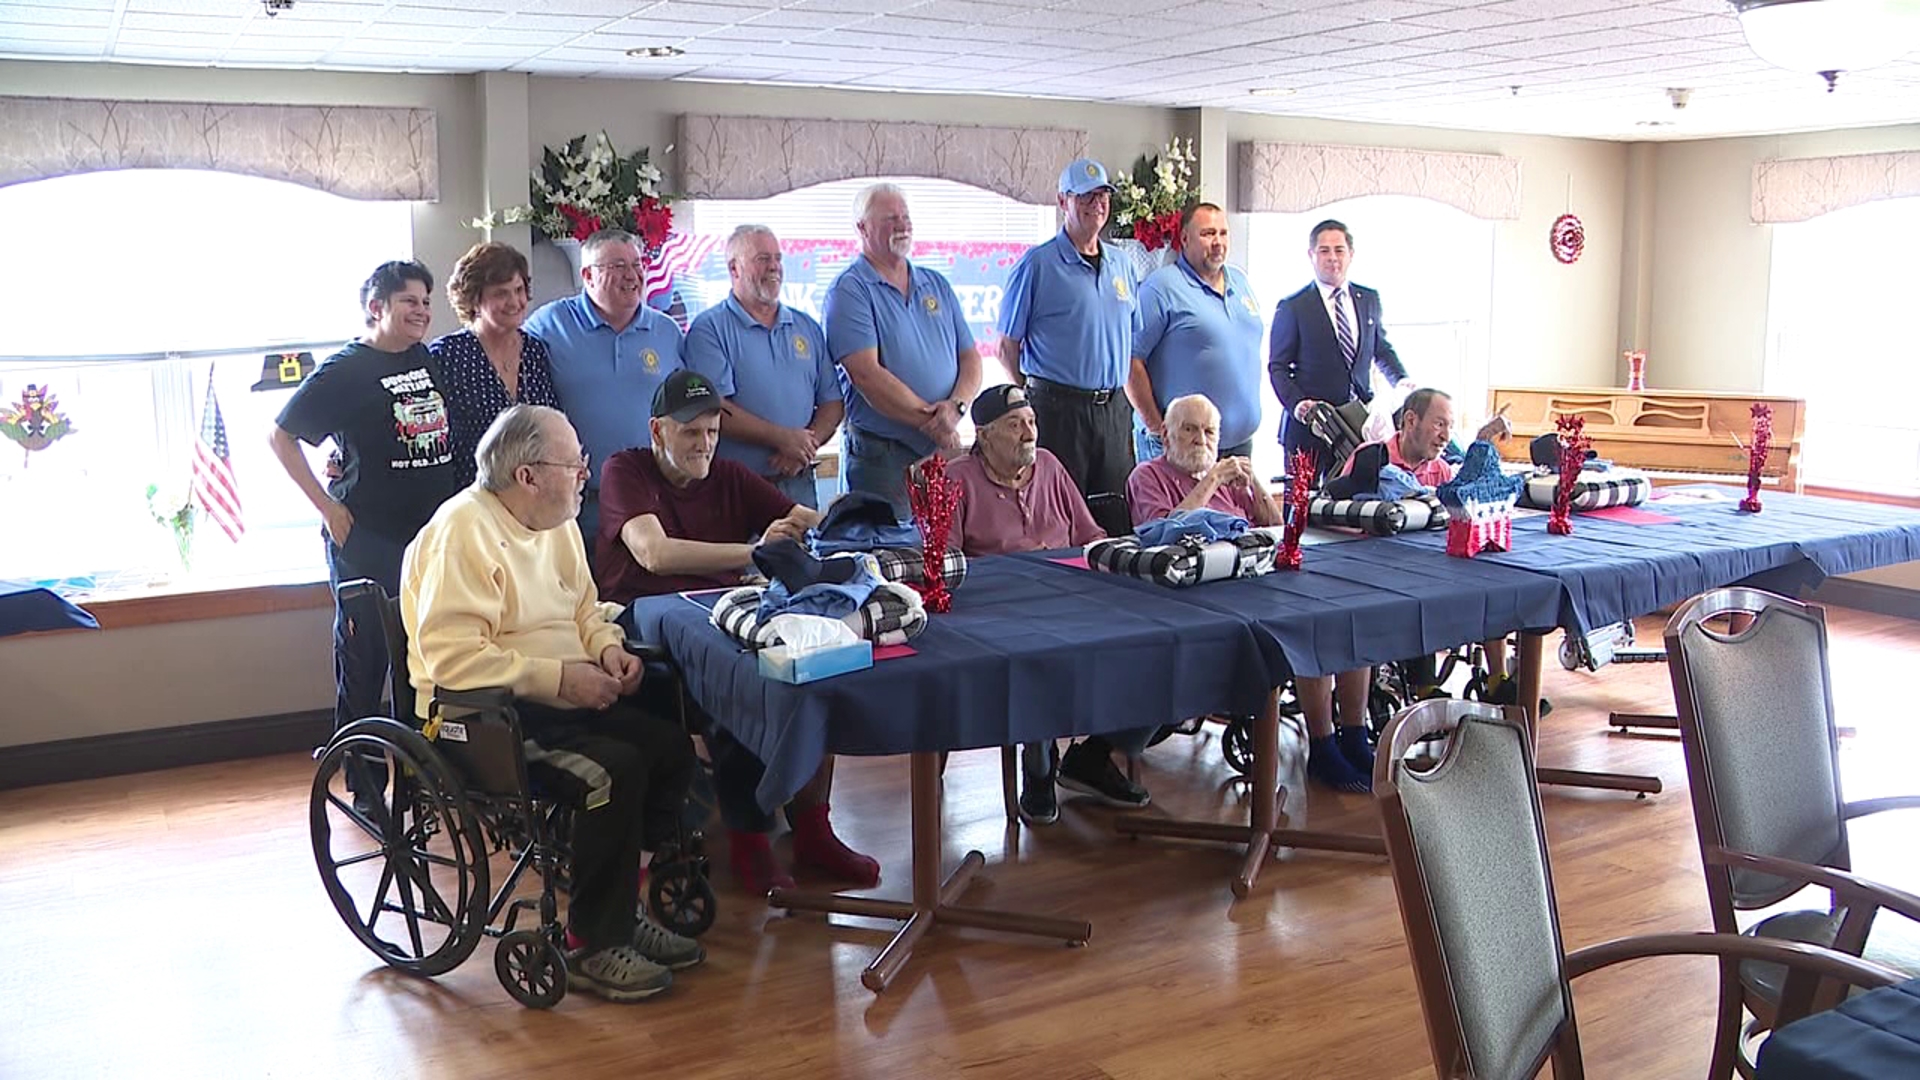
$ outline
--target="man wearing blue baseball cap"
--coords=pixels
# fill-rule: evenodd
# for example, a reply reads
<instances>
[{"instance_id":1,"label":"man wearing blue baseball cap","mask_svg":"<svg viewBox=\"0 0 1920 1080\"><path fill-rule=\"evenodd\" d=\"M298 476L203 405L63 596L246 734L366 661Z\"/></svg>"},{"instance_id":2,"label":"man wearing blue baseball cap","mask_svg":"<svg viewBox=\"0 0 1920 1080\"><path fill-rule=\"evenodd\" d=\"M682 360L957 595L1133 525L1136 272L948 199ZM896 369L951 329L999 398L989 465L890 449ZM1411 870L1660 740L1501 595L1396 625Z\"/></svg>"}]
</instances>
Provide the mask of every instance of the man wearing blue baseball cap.
<instances>
[{"instance_id":1,"label":"man wearing blue baseball cap","mask_svg":"<svg viewBox=\"0 0 1920 1080\"><path fill-rule=\"evenodd\" d=\"M1010 276L997 325L1000 338L998 354L1013 382L1026 388L1043 439L1041 445L1059 458L1084 496L1122 495L1134 461L1131 442L1131 408L1124 391L1130 369L1138 283L1127 255L1099 237L1110 216L1112 185L1100 162L1083 158L1070 163L1061 173L1058 200L1065 221L1060 235L1027 251ZM1108 530L1125 533L1128 523L1120 500L1112 500L1118 516Z\"/></svg>"}]
</instances>

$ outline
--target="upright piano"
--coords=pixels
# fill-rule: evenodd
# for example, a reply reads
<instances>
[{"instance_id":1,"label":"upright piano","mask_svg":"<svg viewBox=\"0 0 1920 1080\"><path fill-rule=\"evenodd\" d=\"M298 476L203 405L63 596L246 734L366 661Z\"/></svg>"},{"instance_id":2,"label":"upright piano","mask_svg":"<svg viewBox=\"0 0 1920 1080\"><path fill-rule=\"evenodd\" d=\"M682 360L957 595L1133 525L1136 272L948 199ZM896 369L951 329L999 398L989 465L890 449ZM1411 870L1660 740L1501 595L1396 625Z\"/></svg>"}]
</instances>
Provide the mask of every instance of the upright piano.
<instances>
[{"instance_id":1,"label":"upright piano","mask_svg":"<svg viewBox=\"0 0 1920 1080\"><path fill-rule=\"evenodd\" d=\"M1585 418L1584 432L1601 458L1648 472L1658 481L1713 480L1745 483L1752 426L1751 406L1760 402L1772 407L1771 448L1761 473L1764 485L1800 492L1800 460L1806 405L1803 399L1727 392L1564 388L1495 387L1490 391L1493 410L1505 406L1516 437L1502 447L1503 456L1520 461L1529 461L1529 441L1556 428L1556 418L1566 414Z\"/></svg>"}]
</instances>

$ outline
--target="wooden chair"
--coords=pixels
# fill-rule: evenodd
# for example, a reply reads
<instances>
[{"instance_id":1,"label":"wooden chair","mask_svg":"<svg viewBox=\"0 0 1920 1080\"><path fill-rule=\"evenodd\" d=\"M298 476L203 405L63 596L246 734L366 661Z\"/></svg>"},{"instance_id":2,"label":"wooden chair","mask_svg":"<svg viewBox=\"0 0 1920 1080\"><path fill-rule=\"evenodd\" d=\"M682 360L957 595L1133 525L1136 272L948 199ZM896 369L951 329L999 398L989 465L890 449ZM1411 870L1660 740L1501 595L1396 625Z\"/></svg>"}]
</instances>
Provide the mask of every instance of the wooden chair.
<instances>
[{"instance_id":1,"label":"wooden chair","mask_svg":"<svg viewBox=\"0 0 1920 1080\"><path fill-rule=\"evenodd\" d=\"M1555 1080L1582 1080L1583 1072L1569 980L1581 974L1627 960L1666 955L1704 955L1773 961L1870 988L1899 982L1899 973L1818 947L1725 934L1662 934L1619 939L1566 955L1562 942L1525 713L1519 708L1445 699L1421 702L1397 714L1383 734L1373 787L1437 1075L1442 1080L1525 1080L1552 1060ZM1408 755L1438 735L1446 737L1436 765L1419 766Z\"/></svg>"},{"instance_id":2,"label":"wooden chair","mask_svg":"<svg viewBox=\"0 0 1920 1080\"><path fill-rule=\"evenodd\" d=\"M1831 892L1829 908L1773 913L1745 931L1752 936L1817 944L1920 975L1920 898L1852 874L1846 823L1856 817L1891 809L1920 807L1920 795L1847 803L1842 793L1823 610L1754 589L1732 588L1708 592L1686 603L1671 619L1664 633L1713 925L1718 932L1739 933L1738 914L1778 905L1811 884ZM1844 988L1804 978L1790 981L1776 965L1722 962L1719 1024L1712 1076L1752 1075L1744 1050L1749 1035L1776 1025L1789 997L1795 1013L1837 1002ZM1709 623L1722 615L1738 630L1718 630ZM1875 920L1882 907L1905 917ZM1743 1011L1754 1018L1743 1030Z\"/></svg>"}]
</instances>

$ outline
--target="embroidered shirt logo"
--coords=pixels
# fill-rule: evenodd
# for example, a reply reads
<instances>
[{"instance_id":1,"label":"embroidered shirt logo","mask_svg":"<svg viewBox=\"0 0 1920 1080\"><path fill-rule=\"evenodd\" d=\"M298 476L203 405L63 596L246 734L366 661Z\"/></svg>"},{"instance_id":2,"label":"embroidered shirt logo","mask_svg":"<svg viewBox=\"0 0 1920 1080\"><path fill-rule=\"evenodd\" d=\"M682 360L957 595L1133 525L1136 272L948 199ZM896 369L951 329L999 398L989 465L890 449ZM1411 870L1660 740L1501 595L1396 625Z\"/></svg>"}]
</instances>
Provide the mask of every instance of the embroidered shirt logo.
<instances>
[{"instance_id":1,"label":"embroidered shirt logo","mask_svg":"<svg viewBox=\"0 0 1920 1080\"><path fill-rule=\"evenodd\" d=\"M792 344L793 352L798 356L804 358L809 354L809 345L804 335L799 334L795 334L792 339Z\"/></svg>"},{"instance_id":2,"label":"embroidered shirt logo","mask_svg":"<svg viewBox=\"0 0 1920 1080\"><path fill-rule=\"evenodd\" d=\"M650 374L659 371L659 357L655 350L649 348L642 351L640 358L645 369Z\"/></svg>"},{"instance_id":3,"label":"embroidered shirt logo","mask_svg":"<svg viewBox=\"0 0 1920 1080\"><path fill-rule=\"evenodd\" d=\"M931 315L938 314L940 309L940 302L938 297L930 294L923 296L923 304L927 313Z\"/></svg>"},{"instance_id":4,"label":"embroidered shirt logo","mask_svg":"<svg viewBox=\"0 0 1920 1080\"><path fill-rule=\"evenodd\" d=\"M1127 282L1124 278L1115 278L1115 294L1117 299L1121 301L1127 301L1131 299L1130 293L1130 289Z\"/></svg>"}]
</instances>

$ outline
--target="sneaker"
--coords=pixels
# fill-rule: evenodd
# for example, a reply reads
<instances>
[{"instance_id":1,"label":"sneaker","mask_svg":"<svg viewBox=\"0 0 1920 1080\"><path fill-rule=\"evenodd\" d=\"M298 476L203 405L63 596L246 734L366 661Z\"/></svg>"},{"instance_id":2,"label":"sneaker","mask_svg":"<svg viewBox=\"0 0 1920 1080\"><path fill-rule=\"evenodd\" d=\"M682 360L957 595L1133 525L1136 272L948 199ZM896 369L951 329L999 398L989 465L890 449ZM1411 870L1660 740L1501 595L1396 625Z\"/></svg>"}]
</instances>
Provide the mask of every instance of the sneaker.
<instances>
[{"instance_id":1,"label":"sneaker","mask_svg":"<svg viewBox=\"0 0 1920 1080\"><path fill-rule=\"evenodd\" d=\"M1072 791L1095 798L1109 805L1125 809L1145 808L1150 802L1150 794L1145 788L1129 779L1114 763L1103 740L1087 740L1073 745L1064 754L1058 770L1058 783Z\"/></svg>"},{"instance_id":2,"label":"sneaker","mask_svg":"<svg viewBox=\"0 0 1920 1080\"><path fill-rule=\"evenodd\" d=\"M706 957L706 951L698 941L671 931L654 920L643 907L638 911L633 940L633 949L648 960L671 971L678 971L700 964Z\"/></svg>"},{"instance_id":3,"label":"sneaker","mask_svg":"<svg viewBox=\"0 0 1920 1080\"><path fill-rule=\"evenodd\" d=\"M591 993L614 1002L635 1002L668 990L672 982L672 972L647 958L631 947L617 946L599 950L588 955L576 953L567 957L568 990Z\"/></svg>"},{"instance_id":4,"label":"sneaker","mask_svg":"<svg viewBox=\"0 0 1920 1080\"><path fill-rule=\"evenodd\" d=\"M1051 777L1037 777L1029 775L1023 777L1022 789L1018 799L1020 815L1031 826L1046 826L1054 824L1059 819L1059 810L1054 781Z\"/></svg>"}]
</instances>

